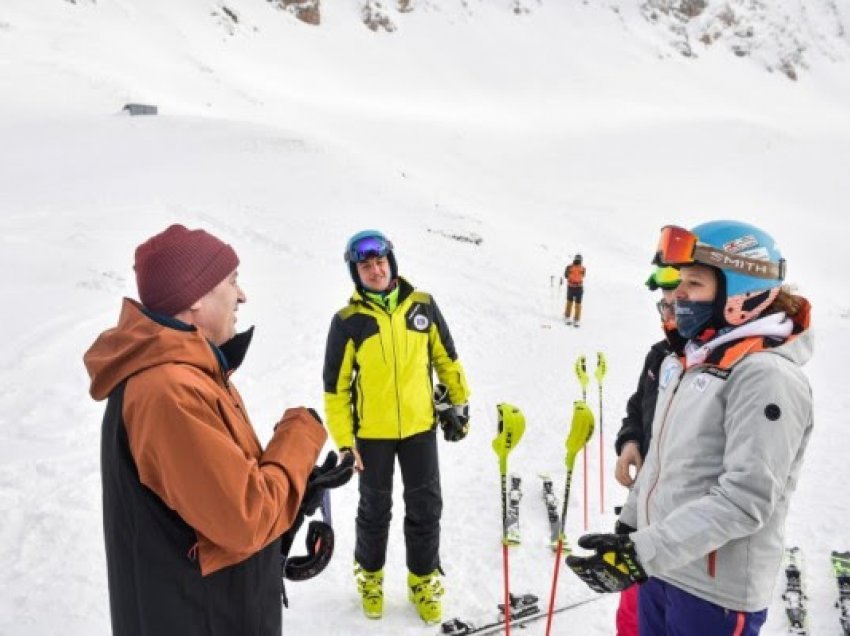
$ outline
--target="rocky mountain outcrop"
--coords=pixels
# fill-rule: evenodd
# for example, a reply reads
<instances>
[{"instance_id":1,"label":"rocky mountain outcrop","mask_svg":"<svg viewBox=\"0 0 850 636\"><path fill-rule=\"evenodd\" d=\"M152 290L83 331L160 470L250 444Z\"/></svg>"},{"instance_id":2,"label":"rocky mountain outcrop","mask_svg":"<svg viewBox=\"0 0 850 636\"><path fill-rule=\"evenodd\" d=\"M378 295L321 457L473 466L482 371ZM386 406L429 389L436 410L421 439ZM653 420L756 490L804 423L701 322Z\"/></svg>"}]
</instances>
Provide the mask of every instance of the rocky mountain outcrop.
<instances>
[{"instance_id":1,"label":"rocky mountain outcrop","mask_svg":"<svg viewBox=\"0 0 850 636\"><path fill-rule=\"evenodd\" d=\"M761 63L767 70L781 72L791 79L797 79L799 72L807 68L810 55L816 51L833 60L846 59L850 45L846 26L850 17L846 3L842 9L835 0L645 0L641 5L641 13L648 22L662 29L668 34L670 47L687 57L697 57L710 47L722 46L738 57L750 57Z\"/></svg>"}]
</instances>

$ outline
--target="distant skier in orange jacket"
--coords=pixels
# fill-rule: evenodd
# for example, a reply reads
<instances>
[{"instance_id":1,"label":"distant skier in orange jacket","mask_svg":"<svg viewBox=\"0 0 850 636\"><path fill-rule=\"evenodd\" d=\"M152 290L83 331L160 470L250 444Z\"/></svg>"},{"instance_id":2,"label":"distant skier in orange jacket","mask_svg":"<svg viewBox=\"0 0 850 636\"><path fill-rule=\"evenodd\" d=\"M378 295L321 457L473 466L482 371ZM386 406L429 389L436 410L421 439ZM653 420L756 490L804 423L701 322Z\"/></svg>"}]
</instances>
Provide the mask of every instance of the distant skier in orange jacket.
<instances>
[{"instance_id":1,"label":"distant skier in orange jacket","mask_svg":"<svg viewBox=\"0 0 850 636\"><path fill-rule=\"evenodd\" d=\"M586 270L582 263L582 258L581 254L577 254L574 258L572 263L567 266L565 270L564 277L567 283L567 299L564 314L566 324L579 327L582 308L583 284Z\"/></svg>"}]
</instances>

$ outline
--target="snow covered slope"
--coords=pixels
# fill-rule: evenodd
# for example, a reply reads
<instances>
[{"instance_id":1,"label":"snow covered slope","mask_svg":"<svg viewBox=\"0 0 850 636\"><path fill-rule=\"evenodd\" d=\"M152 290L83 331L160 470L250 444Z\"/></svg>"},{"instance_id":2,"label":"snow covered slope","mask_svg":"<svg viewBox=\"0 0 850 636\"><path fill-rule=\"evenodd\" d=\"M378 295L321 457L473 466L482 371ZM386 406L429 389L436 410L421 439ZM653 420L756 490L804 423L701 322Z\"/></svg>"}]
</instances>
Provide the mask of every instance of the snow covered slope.
<instances>
[{"instance_id":1,"label":"snow covered slope","mask_svg":"<svg viewBox=\"0 0 850 636\"><path fill-rule=\"evenodd\" d=\"M610 507L626 498L611 479L613 439L648 345L658 337L652 297L642 287L659 226L733 216L761 225L777 237L789 263L789 278L814 302L818 352L808 370L815 391L817 427L788 523L788 542L802 546L807 565L813 633L831 633L838 628L828 550L846 548L850 503L826 489L850 480L844 432L849 405L845 361L850 354L850 286L845 275L847 167L850 162L850 74L843 56L814 55L797 83L711 47L696 60L660 54L668 45L638 12L545 1L518 17L503 3L471 2L455 12L421 1L395 34L371 33L360 24L357 2L330 4L321 28L309 27L266 2L241 0L226 3L240 18L235 24L217 2L4 0L0 9L0 251L5 362L0 374L0 634L106 634L109 630L98 467L100 406L89 400L81 356L96 334L116 321L121 295L135 295L131 250L142 240L175 220L215 232L237 247L248 303L240 313L240 325L259 327L249 357L236 378L262 440L285 405L322 403L321 368L327 325L351 290L341 251L348 235L365 227L380 227L393 237L402 273L437 297L449 323L472 384L472 433L459 445L441 444L445 506L443 558L448 589L446 615L490 615L500 594L498 474L490 442L495 433L495 404L505 400L523 408L530 428L510 462L529 484L522 506L526 543L512 552L514 588L546 595L551 572L544 511L536 492L536 472L546 470L563 483L562 449L571 403L579 394L571 366L577 354L605 351L610 365L605 387L606 512L598 512L598 437L590 442L591 529L608 529L615 521ZM400 507L396 509L388 566L386 619L376 623L360 618L350 574L356 493L353 484L334 498L339 553L321 578L289 586L291 608L283 617L288 634L427 634L405 599ZM558 320L561 300L549 281L575 252L584 254L588 269L584 327L569 331ZM614 598L604 598L556 621L587 634L612 634ZM127 117L119 109L128 101L158 104L157 117ZM581 533L581 480L576 480L567 531ZM559 600L586 598L592 593L562 573ZM785 632L778 591L765 634ZM482 239L479 244L452 239L455 235Z\"/></svg>"}]
</instances>

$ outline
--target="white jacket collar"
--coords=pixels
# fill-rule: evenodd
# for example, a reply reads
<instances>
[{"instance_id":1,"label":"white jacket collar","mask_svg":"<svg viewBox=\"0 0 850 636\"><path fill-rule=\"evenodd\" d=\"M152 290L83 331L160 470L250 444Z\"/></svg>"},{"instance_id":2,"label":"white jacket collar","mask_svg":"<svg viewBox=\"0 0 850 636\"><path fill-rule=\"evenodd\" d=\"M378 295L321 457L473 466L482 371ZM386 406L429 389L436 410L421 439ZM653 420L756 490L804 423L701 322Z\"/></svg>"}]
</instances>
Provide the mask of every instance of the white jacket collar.
<instances>
[{"instance_id":1,"label":"white jacket collar","mask_svg":"<svg viewBox=\"0 0 850 636\"><path fill-rule=\"evenodd\" d=\"M765 336L786 339L793 331L793 321L787 318L785 312L778 312L752 321L738 327L706 343L701 345L691 340L685 345L686 367L703 363L712 351L729 342L753 336Z\"/></svg>"}]
</instances>

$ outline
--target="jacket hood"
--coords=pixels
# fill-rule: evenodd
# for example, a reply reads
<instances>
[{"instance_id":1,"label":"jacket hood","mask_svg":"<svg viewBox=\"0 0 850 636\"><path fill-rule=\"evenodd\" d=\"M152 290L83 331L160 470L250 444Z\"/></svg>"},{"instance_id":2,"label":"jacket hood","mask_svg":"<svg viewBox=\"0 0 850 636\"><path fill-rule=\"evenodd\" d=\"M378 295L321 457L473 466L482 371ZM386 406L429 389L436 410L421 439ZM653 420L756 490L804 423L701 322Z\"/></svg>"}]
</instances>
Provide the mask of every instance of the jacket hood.
<instances>
[{"instance_id":1,"label":"jacket hood","mask_svg":"<svg viewBox=\"0 0 850 636\"><path fill-rule=\"evenodd\" d=\"M90 394L97 401L103 400L122 382L131 376L146 369L166 363L189 364L212 376L221 375L221 366L209 342L195 328L180 330L160 324L148 316L136 301L124 298L117 326L102 333L84 355L84 362L91 381Z\"/></svg>"}]
</instances>

